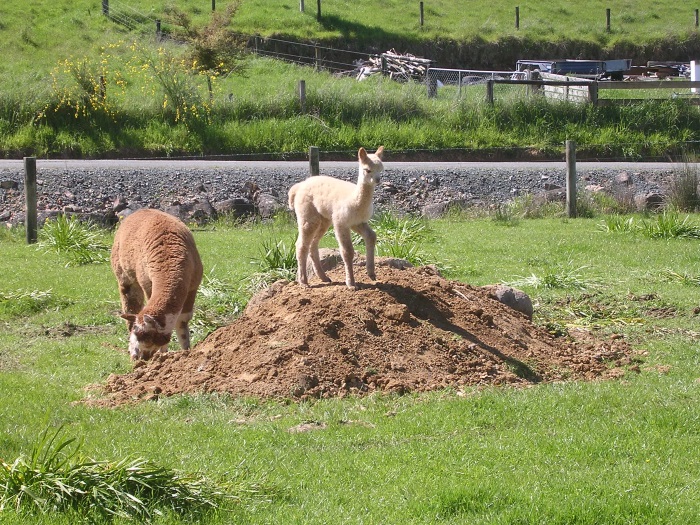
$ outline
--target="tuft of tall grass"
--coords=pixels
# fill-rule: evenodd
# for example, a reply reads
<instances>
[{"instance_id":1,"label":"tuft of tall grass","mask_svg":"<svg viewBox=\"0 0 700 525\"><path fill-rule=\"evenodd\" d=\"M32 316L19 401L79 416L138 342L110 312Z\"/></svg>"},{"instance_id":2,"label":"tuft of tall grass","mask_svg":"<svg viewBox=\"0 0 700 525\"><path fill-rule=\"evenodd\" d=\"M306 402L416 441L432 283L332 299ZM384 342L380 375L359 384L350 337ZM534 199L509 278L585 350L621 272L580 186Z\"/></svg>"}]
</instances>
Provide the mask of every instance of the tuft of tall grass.
<instances>
[{"instance_id":1,"label":"tuft of tall grass","mask_svg":"<svg viewBox=\"0 0 700 525\"><path fill-rule=\"evenodd\" d=\"M699 179L697 166L686 163L682 171L674 176L671 182L666 200L667 205L679 211L692 212L697 211L700 206L700 194L698 190Z\"/></svg>"},{"instance_id":2,"label":"tuft of tall grass","mask_svg":"<svg viewBox=\"0 0 700 525\"><path fill-rule=\"evenodd\" d=\"M92 223L82 221L75 216L67 216L62 214L51 220L47 220L39 232L38 247L48 252L53 252L68 259L67 265L82 265L96 263L103 263L109 260L109 247L104 241L104 232Z\"/></svg>"},{"instance_id":3,"label":"tuft of tall grass","mask_svg":"<svg viewBox=\"0 0 700 525\"><path fill-rule=\"evenodd\" d=\"M111 519L118 517L148 522L168 511L180 515L193 517L221 507L224 502L236 499L228 483L215 483L201 475L185 474L160 466L141 458L112 461L97 461L77 456L81 445L75 438L61 438L62 426L50 434L48 427L41 433L28 456L21 455L10 463L0 458L0 513L11 509L16 512L41 513L74 513L90 521L96 518Z\"/></svg>"},{"instance_id":4,"label":"tuft of tall grass","mask_svg":"<svg viewBox=\"0 0 700 525\"><path fill-rule=\"evenodd\" d=\"M700 226L692 222L689 215L681 218L677 211L670 209L666 209L661 213L657 214L654 218L643 221L640 227L640 232L645 236L649 238L669 239L676 238L700 238Z\"/></svg>"},{"instance_id":5,"label":"tuft of tall grass","mask_svg":"<svg viewBox=\"0 0 700 525\"><path fill-rule=\"evenodd\" d=\"M409 215L401 216L395 212L384 210L374 216L370 222L373 229L377 235L376 255L404 259L417 266L429 264L432 258L421 249L421 243L429 237L431 232L429 223L423 218ZM353 241L356 245L363 241L359 235L353 233Z\"/></svg>"},{"instance_id":6,"label":"tuft of tall grass","mask_svg":"<svg viewBox=\"0 0 700 525\"><path fill-rule=\"evenodd\" d=\"M638 229L638 228L634 221L634 217L627 217L620 215L615 214L604 216L601 222L597 225L597 230L609 233L615 232L622 233L635 233Z\"/></svg>"},{"instance_id":7,"label":"tuft of tall grass","mask_svg":"<svg viewBox=\"0 0 700 525\"><path fill-rule=\"evenodd\" d=\"M260 251L260 256L253 261L259 266L259 271L251 277L250 286L252 292L256 292L274 282L282 279L291 281L296 278L297 267L296 252L295 247L296 237L287 243L283 240L279 240L271 238L262 241Z\"/></svg>"}]
</instances>

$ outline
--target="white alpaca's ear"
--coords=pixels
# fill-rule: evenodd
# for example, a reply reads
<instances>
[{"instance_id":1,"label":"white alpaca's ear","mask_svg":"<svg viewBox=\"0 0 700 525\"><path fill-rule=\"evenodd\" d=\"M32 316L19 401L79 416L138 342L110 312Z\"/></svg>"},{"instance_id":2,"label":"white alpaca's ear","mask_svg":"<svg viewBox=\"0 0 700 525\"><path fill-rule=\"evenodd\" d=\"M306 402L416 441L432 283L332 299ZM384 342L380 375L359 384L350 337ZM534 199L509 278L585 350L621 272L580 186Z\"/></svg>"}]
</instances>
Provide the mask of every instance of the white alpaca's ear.
<instances>
[{"instance_id":1,"label":"white alpaca's ear","mask_svg":"<svg viewBox=\"0 0 700 525\"><path fill-rule=\"evenodd\" d=\"M368 157L366 150L362 147L360 147L360 149L358 151L358 158L362 161L366 161Z\"/></svg>"},{"instance_id":2,"label":"white alpaca's ear","mask_svg":"<svg viewBox=\"0 0 700 525\"><path fill-rule=\"evenodd\" d=\"M375 155L381 160L383 154L384 148L385 147L381 146L376 150Z\"/></svg>"}]
</instances>

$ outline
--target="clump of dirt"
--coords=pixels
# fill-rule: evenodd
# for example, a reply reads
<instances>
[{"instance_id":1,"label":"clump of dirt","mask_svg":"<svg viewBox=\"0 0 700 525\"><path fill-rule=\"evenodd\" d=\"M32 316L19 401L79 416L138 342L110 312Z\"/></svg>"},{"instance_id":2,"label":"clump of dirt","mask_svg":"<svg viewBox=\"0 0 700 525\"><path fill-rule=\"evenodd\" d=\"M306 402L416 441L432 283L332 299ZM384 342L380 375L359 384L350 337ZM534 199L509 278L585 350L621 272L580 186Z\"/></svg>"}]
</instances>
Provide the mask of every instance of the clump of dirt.
<instances>
[{"instance_id":1,"label":"clump of dirt","mask_svg":"<svg viewBox=\"0 0 700 525\"><path fill-rule=\"evenodd\" d=\"M376 282L370 282L363 269L358 269L358 290L345 288L343 266L328 272L334 283L313 282L309 289L287 281L275 283L265 294L252 301L244 314L228 326L218 329L190 351L160 353L148 362L137 362L132 373L110 376L104 388L105 396L93 402L107 407L186 392L227 392L237 395L300 400L362 394L378 391L404 393L476 385L526 385L544 382L619 377L632 360L634 351L621 337L598 342L590 337L556 338L518 312L499 302L488 290L446 280L430 267L400 269L378 264Z\"/></svg>"}]
</instances>

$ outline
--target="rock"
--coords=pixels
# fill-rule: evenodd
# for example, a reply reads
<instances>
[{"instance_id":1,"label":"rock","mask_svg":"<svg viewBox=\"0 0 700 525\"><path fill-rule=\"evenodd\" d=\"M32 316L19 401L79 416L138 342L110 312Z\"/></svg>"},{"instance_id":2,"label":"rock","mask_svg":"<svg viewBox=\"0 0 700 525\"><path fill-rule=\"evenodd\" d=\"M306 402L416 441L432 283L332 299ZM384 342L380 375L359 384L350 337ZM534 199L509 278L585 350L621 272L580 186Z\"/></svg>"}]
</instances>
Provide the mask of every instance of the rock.
<instances>
[{"instance_id":1,"label":"rock","mask_svg":"<svg viewBox=\"0 0 700 525\"><path fill-rule=\"evenodd\" d=\"M662 208L664 203L664 199L663 195L656 193L648 193L642 194L635 195L634 199L635 205L638 211L657 211Z\"/></svg>"},{"instance_id":2,"label":"rock","mask_svg":"<svg viewBox=\"0 0 700 525\"><path fill-rule=\"evenodd\" d=\"M286 206L281 203L275 196L270 193L262 192L258 191L254 197L254 202L256 209L258 215L263 218L270 218L275 216L279 211L286 210Z\"/></svg>"},{"instance_id":3,"label":"rock","mask_svg":"<svg viewBox=\"0 0 700 525\"><path fill-rule=\"evenodd\" d=\"M4 181L0 181L0 189L7 190L17 190L19 186L18 182L11 180L2 180Z\"/></svg>"},{"instance_id":4,"label":"rock","mask_svg":"<svg viewBox=\"0 0 700 525\"><path fill-rule=\"evenodd\" d=\"M216 202L214 203L214 207L218 214L226 216L231 216L237 218L255 214L255 204L246 198L238 197Z\"/></svg>"},{"instance_id":5,"label":"rock","mask_svg":"<svg viewBox=\"0 0 700 525\"><path fill-rule=\"evenodd\" d=\"M480 288L488 291L492 295L500 302L513 309L524 314L527 318L531 320L534 313L534 308L531 300L527 294L520 290L504 285L487 285Z\"/></svg>"}]
</instances>

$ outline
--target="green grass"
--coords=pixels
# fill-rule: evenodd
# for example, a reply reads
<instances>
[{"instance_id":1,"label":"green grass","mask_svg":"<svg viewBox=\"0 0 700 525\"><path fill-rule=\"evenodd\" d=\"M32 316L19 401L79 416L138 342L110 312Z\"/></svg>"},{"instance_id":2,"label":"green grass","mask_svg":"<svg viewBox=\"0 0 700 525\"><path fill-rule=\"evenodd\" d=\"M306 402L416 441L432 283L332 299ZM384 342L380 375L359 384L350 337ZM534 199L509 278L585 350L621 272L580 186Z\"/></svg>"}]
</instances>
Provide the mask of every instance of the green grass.
<instances>
[{"instance_id":1,"label":"green grass","mask_svg":"<svg viewBox=\"0 0 700 525\"><path fill-rule=\"evenodd\" d=\"M228 42L217 40L223 32L212 20L210 5L190 1L177 4L199 34L196 47L158 41L140 29L130 31L104 17L95 2L38 1L29 6L10 0L0 7L0 50L4 58L0 66L0 150L4 156L81 157L214 155L263 153L304 154L312 144L327 152L350 152L360 145L383 144L390 151L458 149L495 151L504 156L520 151L560 157L565 140L575 140L583 156L645 158L679 155L697 142L700 128L699 110L680 99L621 107L597 108L526 100L497 93L495 107L485 105L483 86L467 89L459 100L449 88L441 89L435 99L428 99L423 85L376 80L362 82L262 58L237 60ZM537 42L546 34L555 50L581 47L567 35L574 33L586 47L603 46L608 54L626 54L649 39L654 49L665 49L675 41L683 42L683 53L697 45L686 27L693 11L685 14L670 2L636 4L633 10L647 15L628 17L628 6L619 6L622 13L609 34L597 21L596 6L571 4L521 5L522 28L516 33L512 27L511 5L464 6L442 0L428 6L426 26L417 28L417 16L402 3L328 3L322 22L317 22L311 5L304 14L295 6L264 0L243 2L229 27L237 31L306 39L337 45L349 41L362 50L395 46L404 41L408 52L448 39L488 61L495 52L514 57L524 49L550 49ZM165 14L168 3L132 1L127 4L154 20L162 17L165 31L185 39ZM306 114L301 114L297 86L302 78L307 84ZM232 2L220 3L215 14L223 13ZM220 67L214 59L220 56L226 65Z\"/></svg>"},{"instance_id":2,"label":"green grass","mask_svg":"<svg viewBox=\"0 0 700 525\"><path fill-rule=\"evenodd\" d=\"M700 269L697 240L682 237L658 239L626 231L599 231L599 219L521 219L507 229L489 217L473 219L456 216L430 222L430 235L419 240L426 253L439 254L448 277L477 285L514 281L519 275L572 274L589 288L522 286L536 305L535 323L567 329L584 326L604 337L620 333L641 353L640 371L613 381L541 385L523 390L497 387L404 396L384 395L293 404L257 400L228 395L186 395L115 409L91 408L77 402L92 394L85 388L131 368L126 352L126 328L115 314L119 307L116 283L107 263L66 267L58 254L45 254L16 240L0 239L1 297L20 297L18 310L0 310L0 457L7 464L29 454L43 431L63 427L63 436L81 438L81 456L114 462L140 457L170 472L201 473L211 480L238 480L236 504L205 514L198 523L387 523L580 524L615 523L660 524L694 523L700 513L699 475L700 373L697 325L697 279ZM294 238L294 224L219 224L194 232L208 276L196 305L196 316L220 306L236 310L235 297L243 301L265 238ZM2 523L72 524L70 514L27 515L4 510ZM288 430L304 422L324 423L315 430L295 434ZM186 519L168 512L155 523L184 523ZM51 290L48 302L40 292Z\"/></svg>"}]
</instances>

